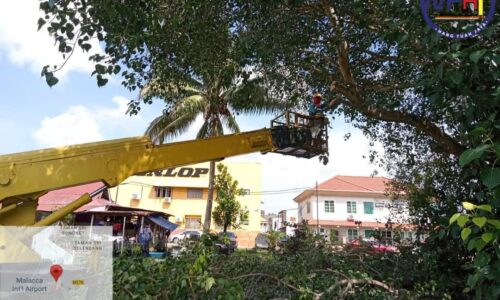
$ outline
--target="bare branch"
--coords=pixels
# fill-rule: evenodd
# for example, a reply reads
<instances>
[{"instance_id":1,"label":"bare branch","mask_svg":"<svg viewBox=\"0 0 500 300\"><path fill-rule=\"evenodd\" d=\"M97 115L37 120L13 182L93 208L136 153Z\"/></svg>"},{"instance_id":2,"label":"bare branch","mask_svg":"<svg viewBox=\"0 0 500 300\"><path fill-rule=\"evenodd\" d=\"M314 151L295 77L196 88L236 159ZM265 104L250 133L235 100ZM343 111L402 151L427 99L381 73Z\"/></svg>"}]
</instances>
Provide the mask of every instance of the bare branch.
<instances>
[{"instance_id":1,"label":"bare branch","mask_svg":"<svg viewBox=\"0 0 500 300\"><path fill-rule=\"evenodd\" d=\"M391 293L396 294L397 292L389 286L382 282L376 280L370 279L345 279L337 282L328 288L328 289L321 293L314 296L313 299L317 300L322 299L323 295L331 293L333 291L340 286L348 284L348 288L353 285L368 284L383 288Z\"/></svg>"}]
</instances>

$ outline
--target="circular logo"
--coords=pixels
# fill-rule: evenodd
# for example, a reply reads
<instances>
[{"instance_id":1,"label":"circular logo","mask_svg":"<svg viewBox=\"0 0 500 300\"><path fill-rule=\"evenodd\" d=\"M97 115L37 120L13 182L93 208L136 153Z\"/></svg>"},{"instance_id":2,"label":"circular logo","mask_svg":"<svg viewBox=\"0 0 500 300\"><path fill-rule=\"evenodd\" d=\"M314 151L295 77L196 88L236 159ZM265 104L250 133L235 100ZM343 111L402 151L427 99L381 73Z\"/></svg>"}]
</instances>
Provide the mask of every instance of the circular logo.
<instances>
[{"instance_id":1,"label":"circular logo","mask_svg":"<svg viewBox=\"0 0 500 300\"><path fill-rule=\"evenodd\" d=\"M420 6L424 19L431 28L441 35L449 38L458 39L465 39L474 37L484 30L493 19L495 11L496 0L420 0ZM463 32L451 32L443 29L439 24L454 22L458 22L459 21L465 21L469 22L473 25L471 29L464 30ZM490 4L485 15L484 4Z\"/></svg>"}]
</instances>

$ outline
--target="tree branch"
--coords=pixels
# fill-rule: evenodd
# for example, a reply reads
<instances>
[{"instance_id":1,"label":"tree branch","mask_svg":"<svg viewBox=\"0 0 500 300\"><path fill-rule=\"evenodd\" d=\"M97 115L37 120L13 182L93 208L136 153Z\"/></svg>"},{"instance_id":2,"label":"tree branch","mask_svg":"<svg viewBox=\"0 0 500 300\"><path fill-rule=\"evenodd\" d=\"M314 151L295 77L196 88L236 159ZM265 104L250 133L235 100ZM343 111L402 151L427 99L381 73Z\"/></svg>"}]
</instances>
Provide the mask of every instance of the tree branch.
<instances>
[{"instance_id":1,"label":"tree branch","mask_svg":"<svg viewBox=\"0 0 500 300\"><path fill-rule=\"evenodd\" d=\"M397 292L396 291L387 285L382 282L376 280L370 279L345 279L343 280L338 281L323 292L315 295L313 299L317 300L321 299L324 295L330 293L338 287L347 284L349 288L351 285L368 284L376 286L383 288L391 293L395 294Z\"/></svg>"},{"instance_id":2,"label":"tree branch","mask_svg":"<svg viewBox=\"0 0 500 300\"><path fill-rule=\"evenodd\" d=\"M418 115L402 111L388 110L366 106L363 102L356 99L352 101L356 96L346 89L337 87L337 89L343 89L341 93L349 99L349 101L343 101L343 103L352 107L365 116L369 118L387 122L393 122L406 124L412 126L428 135L442 147L444 151L455 156L459 156L466 149L464 147L450 136L445 133L443 129Z\"/></svg>"},{"instance_id":3,"label":"tree branch","mask_svg":"<svg viewBox=\"0 0 500 300\"><path fill-rule=\"evenodd\" d=\"M271 278L284 285L298 292L302 292L302 290L288 283L283 281L278 277L270 274L264 273L248 273L250 274L246 274L230 278L233 280L241 279L243 278L250 277L261 276Z\"/></svg>"},{"instance_id":4,"label":"tree branch","mask_svg":"<svg viewBox=\"0 0 500 300\"><path fill-rule=\"evenodd\" d=\"M362 86L363 90L379 92L387 92L399 90L404 90L415 86L415 84L414 83L410 83L392 82L394 83L386 84L367 84Z\"/></svg>"},{"instance_id":5,"label":"tree branch","mask_svg":"<svg viewBox=\"0 0 500 300\"><path fill-rule=\"evenodd\" d=\"M348 105L355 109L365 116L371 118L382 121L403 123L414 127L424 132L431 137L438 143L439 143L446 152L458 156L466 149L447 134L439 127L433 123L424 119L420 116L402 111L386 110L378 108L368 107L364 101L361 91L359 90L350 67L349 54L349 49L347 41L342 41L339 46L338 51L338 56L340 71L343 80L343 85L332 83L330 89L334 92L339 92L345 96L349 101L342 102ZM332 15L332 10L328 12Z\"/></svg>"}]
</instances>

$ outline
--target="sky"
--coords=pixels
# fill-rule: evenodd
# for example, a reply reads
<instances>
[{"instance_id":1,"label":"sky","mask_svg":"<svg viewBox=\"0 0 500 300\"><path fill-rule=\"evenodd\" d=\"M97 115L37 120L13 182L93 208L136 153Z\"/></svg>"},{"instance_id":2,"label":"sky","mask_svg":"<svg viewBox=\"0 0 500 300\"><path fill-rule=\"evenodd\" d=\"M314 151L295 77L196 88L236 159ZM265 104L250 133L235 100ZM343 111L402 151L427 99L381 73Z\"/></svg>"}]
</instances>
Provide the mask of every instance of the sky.
<instances>
[{"instance_id":1,"label":"sky","mask_svg":"<svg viewBox=\"0 0 500 300\"><path fill-rule=\"evenodd\" d=\"M62 63L62 59L53 42L44 29L37 31L37 21L40 15L37 0L8 1L0 0L0 154L5 154L50 147L142 135L150 121L162 112L163 106L158 102L143 106L139 115L131 117L126 115L127 103L138 96L120 85L121 78L112 78L105 87L98 88L95 78L90 76L92 66L88 60L88 56L77 49L71 59L57 75L61 81L50 89L40 74L42 66ZM270 153L265 155L254 154L230 158L230 160L260 162L263 170L262 191L279 191L311 187L336 175L347 175L370 176L375 170L380 175L385 175L384 170L370 164L366 157L370 148L369 142L360 132L339 118L331 123L329 146L330 152L330 163L325 166L316 158L307 160ZM297 208L292 198L299 194L300 191L262 193L263 209L267 212L277 212L282 209ZM257 116L240 116L238 120L242 131L253 130L269 126L271 115ZM202 120L198 119L185 135L181 136L179 140L193 139ZM343 140L346 133L351 133L351 138L347 141ZM97 44L93 44L95 51L102 51ZM375 144L375 148L381 153L381 145Z\"/></svg>"}]
</instances>

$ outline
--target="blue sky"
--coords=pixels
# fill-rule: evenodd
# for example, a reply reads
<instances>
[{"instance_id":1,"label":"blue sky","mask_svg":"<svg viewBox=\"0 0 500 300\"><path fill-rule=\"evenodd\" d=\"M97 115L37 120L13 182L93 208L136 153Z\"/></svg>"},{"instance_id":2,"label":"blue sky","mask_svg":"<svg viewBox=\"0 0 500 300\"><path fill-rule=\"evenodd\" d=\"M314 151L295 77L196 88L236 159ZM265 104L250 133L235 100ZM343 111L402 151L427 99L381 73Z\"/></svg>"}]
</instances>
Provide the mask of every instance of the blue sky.
<instances>
[{"instance_id":1,"label":"blue sky","mask_svg":"<svg viewBox=\"0 0 500 300\"><path fill-rule=\"evenodd\" d=\"M148 123L163 110L160 102L144 106L139 116L129 117L125 113L128 101L136 97L136 93L131 93L119 84L120 78L113 79L104 87L98 89L95 79L89 75L92 67L83 53L76 52L63 71L57 75L62 79L56 86L49 88L40 74L43 65L58 63L62 61L46 31L37 32L36 23L39 16L37 0L23 0L21 1L3 1L0 6L0 154L4 154L62 145L142 135ZM313 186L316 180L320 182L338 174L368 176L375 170L384 175L384 171L370 164L362 156L368 154L369 147L368 142L360 132L350 127L341 120L335 120L330 135L330 163L325 167L316 159L306 160L272 154L265 155L255 154L234 158L232 160L257 161L263 163L263 191L280 190L300 187ZM276 212L281 209L297 207L291 199L298 193L263 196L264 204L263 209L269 212ZM271 116L241 116L238 120L242 130L251 130L268 126ZM199 119L182 139L194 138L195 133L201 122ZM348 131L353 135L347 142L342 138Z\"/></svg>"}]
</instances>

